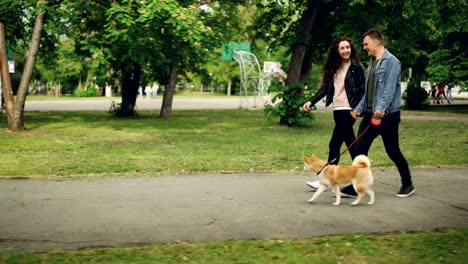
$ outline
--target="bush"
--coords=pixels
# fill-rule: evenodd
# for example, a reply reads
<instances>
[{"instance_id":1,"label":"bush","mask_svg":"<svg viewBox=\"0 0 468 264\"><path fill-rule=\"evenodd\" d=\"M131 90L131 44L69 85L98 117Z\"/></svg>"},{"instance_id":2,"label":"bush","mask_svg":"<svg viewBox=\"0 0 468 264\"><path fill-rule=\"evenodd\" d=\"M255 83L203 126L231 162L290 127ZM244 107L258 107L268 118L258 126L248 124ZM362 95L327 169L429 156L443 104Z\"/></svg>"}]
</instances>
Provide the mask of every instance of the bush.
<instances>
[{"instance_id":1,"label":"bush","mask_svg":"<svg viewBox=\"0 0 468 264\"><path fill-rule=\"evenodd\" d=\"M288 87L284 86L280 86L279 84L273 84L273 89L274 89L280 92L272 98L272 104L265 104L264 111L269 120L271 120L278 117L281 125L286 125L290 127L298 127L305 126L308 124L310 124L313 119L312 113L302 111L302 107L305 102L307 102L307 98L302 94L304 84L301 82Z\"/></svg>"},{"instance_id":2,"label":"bush","mask_svg":"<svg viewBox=\"0 0 468 264\"><path fill-rule=\"evenodd\" d=\"M95 87L94 86L90 86L86 89L85 93L86 91L86 96L88 97L92 97L97 96L97 91Z\"/></svg>"},{"instance_id":3,"label":"bush","mask_svg":"<svg viewBox=\"0 0 468 264\"><path fill-rule=\"evenodd\" d=\"M92 97L97 96L97 91L95 87L94 86L90 86L86 89L81 88L83 87L76 88L74 92L74 96L81 97Z\"/></svg>"},{"instance_id":4,"label":"bush","mask_svg":"<svg viewBox=\"0 0 468 264\"><path fill-rule=\"evenodd\" d=\"M428 108L429 104L427 100L428 96L427 92L421 87L417 85L413 82L409 82L407 89L405 91L402 96L405 101L404 105L405 109L412 110L417 110L424 109Z\"/></svg>"}]
</instances>

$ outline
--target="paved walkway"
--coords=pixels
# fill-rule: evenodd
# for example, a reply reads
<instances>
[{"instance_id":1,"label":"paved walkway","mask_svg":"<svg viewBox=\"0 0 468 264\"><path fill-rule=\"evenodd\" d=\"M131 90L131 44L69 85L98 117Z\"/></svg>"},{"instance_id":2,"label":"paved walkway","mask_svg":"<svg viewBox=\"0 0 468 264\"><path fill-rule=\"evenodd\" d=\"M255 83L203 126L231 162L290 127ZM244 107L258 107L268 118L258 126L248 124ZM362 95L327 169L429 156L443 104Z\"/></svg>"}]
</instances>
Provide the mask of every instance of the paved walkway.
<instances>
[{"instance_id":1,"label":"paved walkway","mask_svg":"<svg viewBox=\"0 0 468 264\"><path fill-rule=\"evenodd\" d=\"M292 175L264 174L194 174L166 177L144 178L117 178L87 181L0 180L0 252L13 251L49 251L55 249L77 249L87 247L135 245L151 243L183 241L205 241L239 239L298 238L328 235L431 230L443 228L468 228L468 167L462 168L412 168L417 194L409 198L396 198L395 193L399 187L399 176L394 169L374 169L375 179L376 203L372 205L350 206L351 199L343 199L341 206L333 206L334 197L331 192L325 192L313 205L306 202L313 194L304 182L312 177L305 174Z\"/></svg>"},{"instance_id":2,"label":"paved walkway","mask_svg":"<svg viewBox=\"0 0 468 264\"><path fill-rule=\"evenodd\" d=\"M108 111L113 101L117 103L121 103L121 98L101 98L93 99L87 98L82 100L27 100L25 106L25 111ZM253 98L248 98L247 102L245 99L241 101L239 97L235 96L229 97L208 97L196 97L192 98L184 97L175 97L173 101L173 109L238 109L241 105L245 107L253 107L254 103ZM162 102L162 97L148 99L144 98L138 98L136 104L138 110L160 110Z\"/></svg>"},{"instance_id":3,"label":"paved walkway","mask_svg":"<svg viewBox=\"0 0 468 264\"><path fill-rule=\"evenodd\" d=\"M27 100L25 106L25 111L108 111L113 100L117 103L121 102L121 98L102 98L88 98L81 100L73 99L33 100ZM241 99L237 96L225 97L208 97L175 97L173 101L173 109L239 109L241 105L244 108L253 108L255 102L253 97L250 97ZM140 110L160 110L162 102L162 97L148 99L144 98L137 98L137 108ZM468 100L460 98L455 100L452 104L433 105L436 107L453 106L463 105L468 106ZM332 111L331 107L325 108L323 101L317 103L318 111ZM256 106L259 107L263 104L257 99ZM263 100L270 101L270 96L265 96Z\"/></svg>"}]
</instances>

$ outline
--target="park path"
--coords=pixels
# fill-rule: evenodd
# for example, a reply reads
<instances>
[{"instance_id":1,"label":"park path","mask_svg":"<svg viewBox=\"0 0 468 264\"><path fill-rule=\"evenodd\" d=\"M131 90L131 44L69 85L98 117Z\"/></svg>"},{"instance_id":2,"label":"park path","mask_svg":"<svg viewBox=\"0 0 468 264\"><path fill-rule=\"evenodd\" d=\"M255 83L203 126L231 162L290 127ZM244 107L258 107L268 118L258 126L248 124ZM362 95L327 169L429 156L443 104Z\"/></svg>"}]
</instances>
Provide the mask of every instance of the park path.
<instances>
[{"instance_id":1,"label":"park path","mask_svg":"<svg viewBox=\"0 0 468 264\"><path fill-rule=\"evenodd\" d=\"M374 205L350 206L351 199L342 199L341 206L333 206L334 198L332 192L323 193L313 205L306 202L314 193L303 183L312 177L305 173L288 175L255 173L223 174L205 173L147 178L112 178L89 181L61 181L0 179L0 252L48 251L58 249L68 250L95 247L122 246L184 241L213 241L237 239L269 239L302 238L340 234L360 234L394 232L406 232L452 228L468 228L468 167L453 168L411 168L417 193L408 199L394 196L399 187L399 174L394 168L374 169L376 200Z\"/></svg>"}]
</instances>

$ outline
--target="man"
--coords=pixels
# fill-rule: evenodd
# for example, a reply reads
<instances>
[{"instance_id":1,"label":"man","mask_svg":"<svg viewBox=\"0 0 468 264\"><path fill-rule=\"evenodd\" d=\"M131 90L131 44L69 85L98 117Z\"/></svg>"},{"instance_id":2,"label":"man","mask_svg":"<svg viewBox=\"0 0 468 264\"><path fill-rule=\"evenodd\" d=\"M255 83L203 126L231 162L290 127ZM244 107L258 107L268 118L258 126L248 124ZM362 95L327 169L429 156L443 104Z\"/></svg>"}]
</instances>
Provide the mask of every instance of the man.
<instances>
[{"instance_id":1,"label":"man","mask_svg":"<svg viewBox=\"0 0 468 264\"><path fill-rule=\"evenodd\" d=\"M409 197L414 193L415 189L413 185L408 163L401 151L399 145L399 136L398 132L400 120L401 98L401 82L400 78L401 70L401 62L384 47L384 38L381 32L375 29L371 29L363 34L363 47L371 58L370 64L366 71L366 86L364 96L352 113L354 119L361 115L363 118L359 127L358 136L368 127L370 128L359 138L356 148L357 154L363 154L367 156L372 143L377 136L381 135L385 149L388 155L397 167L400 174L402 186L396 195L399 197ZM342 189L343 193L350 195L356 195L352 186ZM377 122L371 124L371 118L375 118Z\"/></svg>"}]
</instances>

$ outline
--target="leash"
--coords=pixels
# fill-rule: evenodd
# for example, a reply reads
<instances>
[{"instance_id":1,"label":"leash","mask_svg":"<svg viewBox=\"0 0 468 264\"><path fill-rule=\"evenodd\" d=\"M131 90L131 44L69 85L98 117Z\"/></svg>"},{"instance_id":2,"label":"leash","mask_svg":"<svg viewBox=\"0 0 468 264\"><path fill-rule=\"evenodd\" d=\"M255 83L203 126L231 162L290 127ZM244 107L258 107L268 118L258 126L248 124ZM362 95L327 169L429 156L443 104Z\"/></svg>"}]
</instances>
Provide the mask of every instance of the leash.
<instances>
[{"instance_id":1,"label":"leash","mask_svg":"<svg viewBox=\"0 0 468 264\"><path fill-rule=\"evenodd\" d=\"M325 168L326 167L334 162L339 158L347 151L357 142L359 138L361 138L366 131L373 125L375 126L380 124L381 123L377 124L372 123L368 125L358 136L344 151L342 151L340 155L332 160L326 163L317 173L318 176Z\"/></svg>"}]
</instances>

